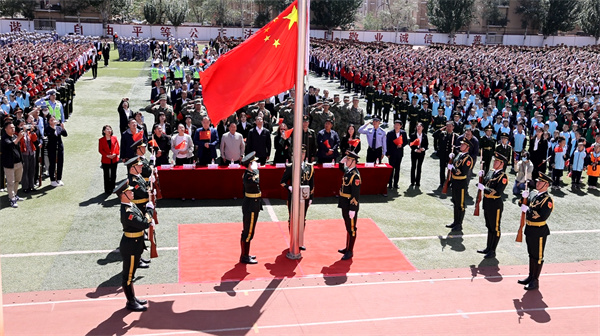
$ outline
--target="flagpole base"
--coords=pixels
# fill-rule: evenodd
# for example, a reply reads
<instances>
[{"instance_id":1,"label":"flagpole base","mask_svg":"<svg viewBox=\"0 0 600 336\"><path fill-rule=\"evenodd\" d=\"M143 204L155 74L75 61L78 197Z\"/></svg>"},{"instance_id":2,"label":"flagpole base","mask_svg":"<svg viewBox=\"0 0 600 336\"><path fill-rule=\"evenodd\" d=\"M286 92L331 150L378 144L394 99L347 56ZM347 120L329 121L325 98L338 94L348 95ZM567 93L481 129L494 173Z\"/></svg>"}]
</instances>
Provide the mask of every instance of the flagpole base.
<instances>
[{"instance_id":1,"label":"flagpole base","mask_svg":"<svg viewBox=\"0 0 600 336\"><path fill-rule=\"evenodd\" d=\"M286 255L287 258L293 260L298 260L302 258L302 257L301 253L295 254L290 251Z\"/></svg>"}]
</instances>

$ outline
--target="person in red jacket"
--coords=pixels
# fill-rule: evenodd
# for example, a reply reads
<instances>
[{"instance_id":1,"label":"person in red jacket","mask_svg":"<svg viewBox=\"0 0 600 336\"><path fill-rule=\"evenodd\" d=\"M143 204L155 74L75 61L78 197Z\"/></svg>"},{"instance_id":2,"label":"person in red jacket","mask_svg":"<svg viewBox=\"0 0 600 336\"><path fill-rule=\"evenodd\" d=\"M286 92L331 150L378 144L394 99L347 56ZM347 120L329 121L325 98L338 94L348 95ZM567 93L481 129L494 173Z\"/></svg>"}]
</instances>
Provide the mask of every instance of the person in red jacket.
<instances>
[{"instance_id":1,"label":"person in red jacket","mask_svg":"<svg viewBox=\"0 0 600 336\"><path fill-rule=\"evenodd\" d=\"M102 136L99 140L99 152L101 155L101 164L104 174L104 190L106 194L111 194L114 188L115 188L117 164L119 161L119 154L120 150L117 138L113 135L113 131L111 125L105 125L102 130Z\"/></svg>"}]
</instances>

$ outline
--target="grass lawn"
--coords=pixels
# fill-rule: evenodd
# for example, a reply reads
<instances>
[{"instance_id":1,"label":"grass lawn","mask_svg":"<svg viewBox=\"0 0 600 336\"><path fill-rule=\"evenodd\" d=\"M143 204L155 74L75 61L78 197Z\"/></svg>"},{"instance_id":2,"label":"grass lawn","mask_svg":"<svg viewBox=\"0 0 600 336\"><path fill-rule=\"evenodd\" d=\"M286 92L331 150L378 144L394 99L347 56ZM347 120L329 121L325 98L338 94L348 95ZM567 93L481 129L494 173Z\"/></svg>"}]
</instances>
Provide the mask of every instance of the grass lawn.
<instances>
[{"instance_id":1,"label":"grass lawn","mask_svg":"<svg viewBox=\"0 0 600 336\"><path fill-rule=\"evenodd\" d=\"M65 123L69 135L65 140L64 187L52 188L48 179L44 180L43 187L30 195L15 209L9 208L6 193L0 193L0 247L4 293L75 288L95 288L101 286L118 286L121 264L118 255L104 252L116 248L120 240L119 203L114 195L105 198L97 144L103 125L108 124L118 131L117 107L122 97L128 97L135 112L149 103L149 63L112 61L107 68L100 66L97 79L92 80L90 72L77 82L73 116ZM427 154L423 167L423 175L420 191L409 190L410 154L407 149L401 171L400 188L387 196L362 196L359 217L373 219L389 238L403 238L394 242L418 269L466 267L473 265L494 265L494 261L483 260L474 250L485 247L484 236L445 238L450 231L443 226L452 221L452 208L449 197L442 196L436 189L438 185L438 162ZM546 251L546 262L553 263L600 259L600 223L597 218L600 207L599 193L573 194L569 187L553 194L555 209L549 220L551 231L595 230L595 232L576 232L550 235ZM158 204L160 222L159 247L177 247L177 224L198 223L241 222L241 200L197 201L161 200ZM177 282L177 250L161 251L161 257L153 260L151 269L136 272L142 284ZM500 265L527 264L526 245L514 242L514 235L507 235L501 239L497 253ZM307 215L308 219L341 218L336 198L320 198L315 200ZM515 232L519 225L520 211L513 196L507 196L502 220L503 232ZM467 209L463 231L465 235L485 234L484 217L473 217L473 199ZM278 220L287 220L287 208L283 200L270 200ZM311 77L310 85L330 90L331 94L338 92L337 84ZM86 254L10 256L16 254L62 251L99 251ZM476 186L473 180L468 191L471 196L476 196ZM119 179L125 178L125 170L119 166ZM265 210L261 215L260 221L270 220ZM153 119L146 114L147 126L151 127ZM238 231L232 233L232 239L239 239ZM410 237L427 237L423 239L406 239ZM235 260L239 251L232 251ZM361 153L364 160L366 149Z\"/></svg>"}]
</instances>

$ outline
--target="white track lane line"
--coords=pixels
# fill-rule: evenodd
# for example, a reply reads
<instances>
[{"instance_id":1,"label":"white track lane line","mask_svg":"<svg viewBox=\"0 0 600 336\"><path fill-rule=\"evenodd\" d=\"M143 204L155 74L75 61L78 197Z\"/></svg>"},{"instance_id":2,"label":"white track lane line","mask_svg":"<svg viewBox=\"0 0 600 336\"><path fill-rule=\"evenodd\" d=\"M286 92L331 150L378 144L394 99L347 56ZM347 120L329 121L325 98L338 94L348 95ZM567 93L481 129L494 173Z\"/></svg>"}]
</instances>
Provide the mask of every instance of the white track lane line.
<instances>
[{"instance_id":1,"label":"white track lane line","mask_svg":"<svg viewBox=\"0 0 600 336\"><path fill-rule=\"evenodd\" d=\"M445 278L429 279L385 281L357 283L346 283L333 286L322 285L270 288L257 288L242 290L246 292L282 291L293 290L316 289L328 289L349 287L362 286L372 286L415 283L430 283L450 281L467 281L471 282L475 280L488 280L498 278L521 278L524 274L507 275L482 277L467 277ZM55 301L33 302L8 304L4 304L4 308L28 306L34 306L52 304L87 303L87 302L96 304L101 301L123 300L121 296L89 299L82 299ZM143 298L149 299L156 298L166 298L186 296L207 295L221 295L223 292L187 292L164 294L159 294L143 296ZM548 273L539 275L545 278L555 276L566 276L581 275L600 274L600 271L585 271L582 272Z\"/></svg>"},{"instance_id":2,"label":"white track lane line","mask_svg":"<svg viewBox=\"0 0 600 336\"><path fill-rule=\"evenodd\" d=\"M406 237L400 237L388 238L392 241L420 240L440 239L441 238L445 239L452 238L466 238L483 237L487 237L487 234L479 234L457 235L450 235L444 236L440 235L438 236L428 236ZM594 233L600 233L600 229L593 229L591 230L575 230L555 231L551 231L551 234L571 234ZM515 232L509 232L507 233L503 232L502 235L505 236L515 236L518 234Z\"/></svg>"},{"instance_id":3,"label":"white track lane line","mask_svg":"<svg viewBox=\"0 0 600 336\"><path fill-rule=\"evenodd\" d=\"M263 200L265 204L265 208L266 208L272 222L277 222L279 221L278 218L275 213L272 205L271 204L269 199L267 198L263 198Z\"/></svg>"}]
</instances>

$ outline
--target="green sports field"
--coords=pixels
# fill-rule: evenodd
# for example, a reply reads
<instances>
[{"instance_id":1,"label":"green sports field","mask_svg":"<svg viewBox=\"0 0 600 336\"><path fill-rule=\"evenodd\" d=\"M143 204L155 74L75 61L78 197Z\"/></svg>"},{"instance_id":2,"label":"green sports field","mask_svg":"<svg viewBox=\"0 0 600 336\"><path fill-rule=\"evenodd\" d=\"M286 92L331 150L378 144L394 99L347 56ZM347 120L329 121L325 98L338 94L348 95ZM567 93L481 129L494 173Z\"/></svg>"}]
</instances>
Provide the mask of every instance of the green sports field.
<instances>
[{"instance_id":1,"label":"green sports field","mask_svg":"<svg viewBox=\"0 0 600 336\"><path fill-rule=\"evenodd\" d=\"M117 107L122 97L130 97L132 109L136 111L149 103L149 63L112 61L107 69L100 66L97 79L93 80L89 72L77 82L73 116L65 123L69 134L65 141L64 187L51 188L48 180L15 209L9 208L6 193L0 193L0 247L3 289L4 293L112 286L119 286L121 266L119 254L106 252L117 248L121 234L118 201L114 195L105 198L97 144L103 125L108 124L118 131ZM526 245L513 242L519 222L520 210L511 194L507 197L502 221L503 235L497 250L497 260L483 260L476 250L485 247L485 229L483 217L472 217L474 200L469 200L462 237L447 237L450 231L443 226L453 221L450 197L441 196L438 189L438 162L427 155L420 190L409 189L410 156L407 148L401 172L400 188L387 196L362 196L359 217L373 219L387 236L392 239L417 269L452 268L479 266L527 264ZM575 194L566 186L562 191L552 192L556 207L548 222L553 233L549 238L545 260L550 264L600 259L600 192ZM160 251L160 257L153 260L150 269L137 271L138 281L145 284L170 283L177 282L177 225L191 223L241 222L241 200L190 201L162 200L158 202L159 218L159 247L169 249ZM336 198L320 198L315 200L308 213L307 219L341 218ZM271 203L278 220L287 220L287 209L284 201L271 199ZM311 77L310 84L337 93L337 84ZM471 182L469 195L476 196L475 180ZM270 221L270 217L264 210L258 221ZM119 179L125 178L125 170L119 167ZM233 261L240 253L231 250ZM233 239L238 239L239 231L231 233ZM147 115L148 126L152 126L152 119Z\"/></svg>"}]
</instances>

